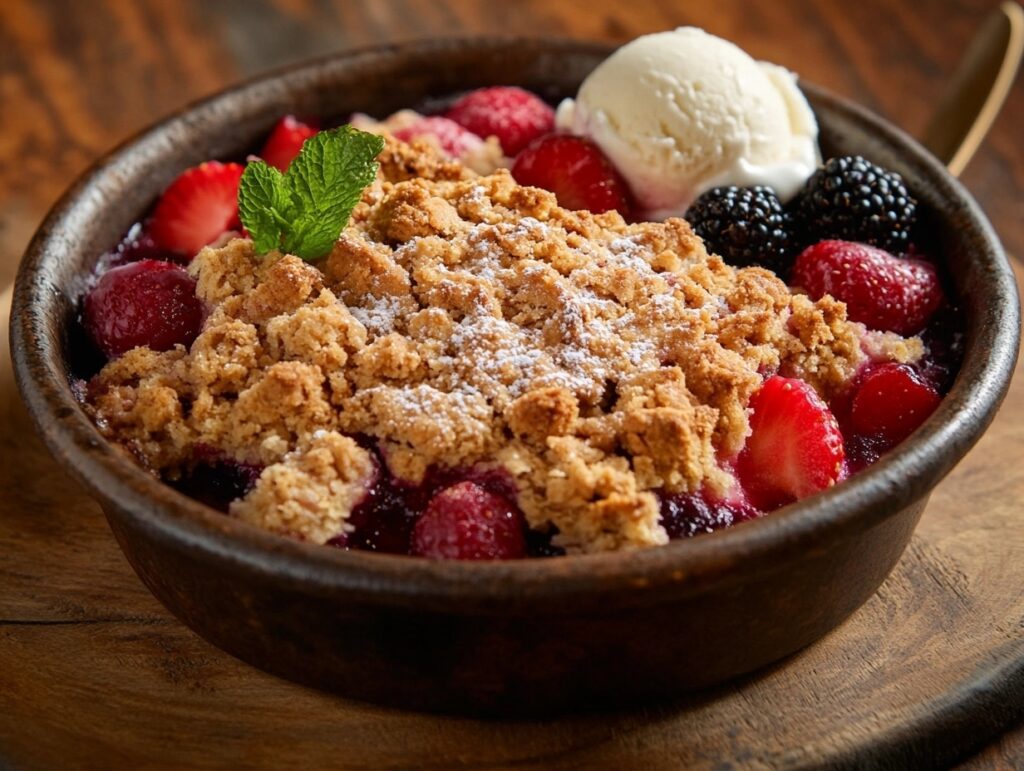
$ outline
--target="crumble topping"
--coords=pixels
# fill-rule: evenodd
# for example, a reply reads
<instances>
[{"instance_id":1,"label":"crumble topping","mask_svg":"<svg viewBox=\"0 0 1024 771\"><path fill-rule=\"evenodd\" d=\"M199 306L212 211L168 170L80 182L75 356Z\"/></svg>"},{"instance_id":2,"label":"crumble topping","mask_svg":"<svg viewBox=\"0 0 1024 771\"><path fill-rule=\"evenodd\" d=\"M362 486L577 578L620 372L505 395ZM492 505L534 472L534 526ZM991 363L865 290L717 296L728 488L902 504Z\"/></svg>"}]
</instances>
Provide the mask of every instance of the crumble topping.
<instances>
[{"instance_id":1,"label":"crumble topping","mask_svg":"<svg viewBox=\"0 0 1024 771\"><path fill-rule=\"evenodd\" d=\"M244 520L281 534L301 537L317 543L324 543L343 532L346 520L376 476L376 467L370 454L353 440L334 431L319 430L300 441L298 448L264 470L251 492L232 507L232 514Z\"/></svg>"},{"instance_id":2,"label":"crumble topping","mask_svg":"<svg viewBox=\"0 0 1024 771\"><path fill-rule=\"evenodd\" d=\"M619 215L562 210L550 192L519 186L503 168L484 178L420 145L388 140L377 182L368 189L330 255L316 265L279 253L258 257L248 239L203 249L188 267L210 314L193 346L160 353L139 347L108 363L90 385L87 407L106 436L126 446L152 471L173 479L187 469L199 444L242 462L266 465L254 489L230 507L233 515L280 533L321 544L349 530L348 517L377 475L374 458L350 436L371 437L394 475L417 484L432 467L498 466L513 478L527 523L573 553L664 544L657 493L691 492L703 487L724 495L734 482L728 466L747 438L749 398L769 373L800 377L828 400L843 388L867 356L909 362L922 355L920 340L870 333L845 319L845 305L827 296L814 303L762 268L734 269L707 251L683 219L627 225Z\"/></svg>"}]
</instances>

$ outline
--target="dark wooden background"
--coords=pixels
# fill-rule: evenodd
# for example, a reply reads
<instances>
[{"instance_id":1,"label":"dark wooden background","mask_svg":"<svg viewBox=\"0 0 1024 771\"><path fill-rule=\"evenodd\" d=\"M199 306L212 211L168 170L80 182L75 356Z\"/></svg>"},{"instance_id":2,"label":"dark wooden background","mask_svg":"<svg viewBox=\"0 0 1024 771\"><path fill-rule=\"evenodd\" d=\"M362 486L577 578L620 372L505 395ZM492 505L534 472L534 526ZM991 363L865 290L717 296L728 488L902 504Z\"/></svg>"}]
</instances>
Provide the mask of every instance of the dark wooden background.
<instances>
[{"instance_id":1,"label":"dark wooden background","mask_svg":"<svg viewBox=\"0 0 1024 771\"><path fill-rule=\"evenodd\" d=\"M925 125L960 55L984 16L997 5L991 0L821 0L802 2L720 0L716 2L571 0L0 0L0 289L10 281L30 235L60 193L92 161L141 128L183 104L243 78L316 55L383 42L483 33L565 36L621 42L643 33L691 23L737 42L755 57L783 64L822 85L853 98L917 135ZM962 178L989 215L1010 253L1024 256L1024 81L1019 80L989 139ZM1024 728L1017 728L967 764L971 769L1024 768Z\"/></svg>"}]
</instances>

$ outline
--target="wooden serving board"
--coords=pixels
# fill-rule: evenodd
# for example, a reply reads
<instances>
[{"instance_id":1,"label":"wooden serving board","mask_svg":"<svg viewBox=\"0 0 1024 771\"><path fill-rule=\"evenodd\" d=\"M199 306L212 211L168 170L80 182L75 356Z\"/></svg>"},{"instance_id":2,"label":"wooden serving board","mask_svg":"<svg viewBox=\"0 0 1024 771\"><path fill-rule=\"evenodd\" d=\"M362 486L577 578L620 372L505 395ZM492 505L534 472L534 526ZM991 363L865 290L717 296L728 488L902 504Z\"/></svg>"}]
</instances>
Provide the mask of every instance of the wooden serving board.
<instances>
[{"instance_id":1,"label":"wooden serving board","mask_svg":"<svg viewBox=\"0 0 1024 771\"><path fill-rule=\"evenodd\" d=\"M143 587L119 551L98 506L58 468L37 439L14 387L6 341L10 292L0 297L0 748L0 764L21 768L117 767L266 768L295 764L305 768L509 767L554 768L676 768L931 767L964 757L1024 714L1024 379L1019 371L1001 413L980 443L936 491L906 555L878 593L839 630L784 663L735 684L636 712L545 721L489 722L389 710L316 692L268 676L211 647L172 617Z\"/></svg>"}]
</instances>

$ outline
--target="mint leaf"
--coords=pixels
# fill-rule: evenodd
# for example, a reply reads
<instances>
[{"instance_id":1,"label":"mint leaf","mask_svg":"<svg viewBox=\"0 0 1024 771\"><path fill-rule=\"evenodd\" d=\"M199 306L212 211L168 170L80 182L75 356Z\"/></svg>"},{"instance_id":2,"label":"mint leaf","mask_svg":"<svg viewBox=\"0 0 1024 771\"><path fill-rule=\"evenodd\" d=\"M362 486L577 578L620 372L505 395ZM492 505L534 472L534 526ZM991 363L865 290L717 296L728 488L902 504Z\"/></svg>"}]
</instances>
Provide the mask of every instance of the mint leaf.
<instances>
[{"instance_id":1,"label":"mint leaf","mask_svg":"<svg viewBox=\"0 0 1024 771\"><path fill-rule=\"evenodd\" d=\"M291 197L283 174L259 159L248 164L243 174L239 189L239 217L253 239L256 250L262 254L280 247L283 232L291 212Z\"/></svg>"},{"instance_id":2,"label":"mint leaf","mask_svg":"<svg viewBox=\"0 0 1024 771\"><path fill-rule=\"evenodd\" d=\"M344 126L338 129L321 132L307 140L286 173L282 174L261 161L250 162L243 175L239 195L239 209L241 220L253 238L257 250L262 253L278 248L307 260L316 260L328 254L345 226L364 189L375 179L378 168L375 158L384 147L384 138Z\"/></svg>"},{"instance_id":3,"label":"mint leaf","mask_svg":"<svg viewBox=\"0 0 1024 771\"><path fill-rule=\"evenodd\" d=\"M307 141L289 169L287 175L297 210L290 232L285 237L285 248L309 259L315 259L328 253L348 220L365 187L374 181L378 167L375 158L383 148L384 138L345 126L337 130L319 133Z\"/></svg>"}]
</instances>

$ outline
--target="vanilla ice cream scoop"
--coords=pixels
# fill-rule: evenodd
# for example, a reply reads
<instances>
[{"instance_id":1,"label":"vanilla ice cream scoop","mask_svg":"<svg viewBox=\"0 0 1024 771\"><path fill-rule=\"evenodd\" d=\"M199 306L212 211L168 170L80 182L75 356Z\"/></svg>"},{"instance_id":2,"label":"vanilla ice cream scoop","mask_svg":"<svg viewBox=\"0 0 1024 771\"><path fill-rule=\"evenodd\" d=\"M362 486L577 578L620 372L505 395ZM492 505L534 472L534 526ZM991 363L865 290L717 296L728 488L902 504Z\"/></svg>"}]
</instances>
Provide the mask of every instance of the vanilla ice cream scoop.
<instances>
[{"instance_id":1,"label":"vanilla ice cream scoop","mask_svg":"<svg viewBox=\"0 0 1024 771\"><path fill-rule=\"evenodd\" d=\"M575 100L566 99L557 110L557 127L594 140L624 176L645 216L653 220L681 215L703 191L722 185L769 185L785 201L796 193L820 162L815 118L792 73L771 63L757 62L734 44L692 27L640 37L619 49L585 79Z\"/></svg>"}]
</instances>

